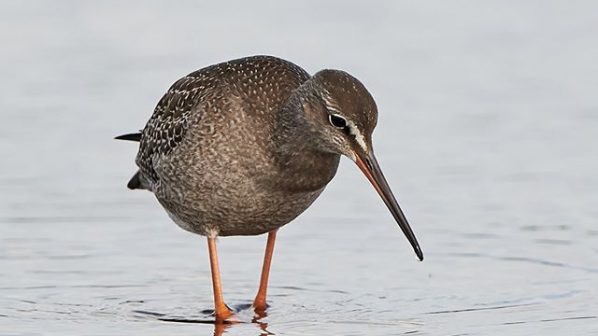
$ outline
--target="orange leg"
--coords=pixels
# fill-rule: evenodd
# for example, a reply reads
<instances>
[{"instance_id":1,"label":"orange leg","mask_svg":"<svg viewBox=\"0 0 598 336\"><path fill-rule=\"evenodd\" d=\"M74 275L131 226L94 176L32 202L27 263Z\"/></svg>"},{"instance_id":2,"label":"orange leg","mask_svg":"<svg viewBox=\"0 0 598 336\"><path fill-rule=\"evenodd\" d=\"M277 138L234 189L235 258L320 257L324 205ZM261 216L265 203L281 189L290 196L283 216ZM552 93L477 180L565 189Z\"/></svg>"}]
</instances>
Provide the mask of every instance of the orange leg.
<instances>
[{"instance_id":1,"label":"orange leg","mask_svg":"<svg viewBox=\"0 0 598 336\"><path fill-rule=\"evenodd\" d=\"M266 298L268 282L269 275L271 263L275 242L276 237L277 229L276 229L269 232L267 242L264 258L263 266L261 276L259 289L254 301L253 306L256 312L265 312L267 306L266 302Z\"/></svg>"},{"instance_id":2,"label":"orange leg","mask_svg":"<svg viewBox=\"0 0 598 336\"><path fill-rule=\"evenodd\" d=\"M213 286L214 299L215 309L215 314L216 322L220 323L224 321L233 315L233 313L227 306L224 302L221 285L220 273L217 253L216 242L216 238L208 238L208 245L212 278Z\"/></svg>"}]
</instances>

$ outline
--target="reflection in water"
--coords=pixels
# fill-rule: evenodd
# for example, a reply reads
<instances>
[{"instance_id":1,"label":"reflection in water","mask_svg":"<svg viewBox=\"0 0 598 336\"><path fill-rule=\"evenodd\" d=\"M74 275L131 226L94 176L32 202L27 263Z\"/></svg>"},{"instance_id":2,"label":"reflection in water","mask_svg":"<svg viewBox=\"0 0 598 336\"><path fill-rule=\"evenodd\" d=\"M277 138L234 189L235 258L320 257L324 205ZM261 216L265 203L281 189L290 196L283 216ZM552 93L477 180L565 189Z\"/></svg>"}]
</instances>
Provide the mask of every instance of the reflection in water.
<instances>
[{"instance_id":1,"label":"reflection in water","mask_svg":"<svg viewBox=\"0 0 598 336\"><path fill-rule=\"evenodd\" d=\"M267 330L268 324L268 323L260 321L263 319L267 317L268 316L266 311L264 310L256 310L254 316L252 320L252 323L257 324L262 332L259 336L273 335L275 334Z\"/></svg>"},{"instance_id":2,"label":"reflection in water","mask_svg":"<svg viewBox=\"0 0 598 336\"><path fill-rule=\"evenodd\" d=\"M210 324L214 325L214 335L217 336L221 335L230 328L236 325L252 324L258 327L261 331L259 336L271 335L275 334L267 330L268 326L268 323L261 321L268 316L267 312L262 310L255 310L253 316L249 322L243 321L238 318L240 313L241 313L252 308L250 304L242 304L234 307L235 315L231 318L222 323L216 323L216 322L213 316L213 310L203 310L202 313L211 317L206 319L200 318L172 317L167 314L141 310L135 310L134 312L140 316L145 318L156 319L163 322L168 322L190 324Z\"/></svg>"},{"instance_id":3,"label":"reflection in water","mask_svg":"<svg viewBox=\"0 0 598 336\"><path fill-rule=\"evenodd\" d=\"M232 327L240 322L236 322L232 321L234 322L218 323L214 323L214 330L213 335L215 336L219 336L223 335L226 330ZM275 334L267 330L268 324L264 322L260 322L259 319L253 319L251 323L252 323L258 326L261 331L258 336L264 336L273 335Z\"/></svg>"}]
</instances>

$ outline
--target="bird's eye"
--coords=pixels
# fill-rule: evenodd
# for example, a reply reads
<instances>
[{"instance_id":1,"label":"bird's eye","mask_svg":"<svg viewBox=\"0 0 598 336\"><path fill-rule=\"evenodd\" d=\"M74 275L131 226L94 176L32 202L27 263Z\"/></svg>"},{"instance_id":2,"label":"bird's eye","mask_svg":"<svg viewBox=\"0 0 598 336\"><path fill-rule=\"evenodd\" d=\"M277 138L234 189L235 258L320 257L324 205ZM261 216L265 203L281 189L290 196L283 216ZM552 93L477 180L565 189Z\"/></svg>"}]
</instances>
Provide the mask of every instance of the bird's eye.
<instances>
[{"instance_id":1,"label":"bird's eye","mask_svg":"<svg viewBox=\"0 0 598 336\"><path fill-rule=\"evenodd\" d=\"M337 114L330 114L329 117L329 121L331 125L337 128L342 129L346 128L347 126L347 122L345 118Z\"/></svg>"}]
</instances>

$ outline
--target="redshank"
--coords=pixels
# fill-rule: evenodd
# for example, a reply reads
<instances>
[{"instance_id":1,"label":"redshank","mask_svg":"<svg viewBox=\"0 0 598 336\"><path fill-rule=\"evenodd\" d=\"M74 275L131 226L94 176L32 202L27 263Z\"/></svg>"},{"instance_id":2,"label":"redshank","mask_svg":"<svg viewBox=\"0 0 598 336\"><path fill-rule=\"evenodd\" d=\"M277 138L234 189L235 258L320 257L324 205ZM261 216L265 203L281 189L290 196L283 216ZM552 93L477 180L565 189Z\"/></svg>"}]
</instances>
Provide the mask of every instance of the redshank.
<instances>
[{"instance_id":1,"label":"redshank","mask_svg":"<svg viewBox=\"0 0 598 336\"><path fill-rule=\"evenodd\" d=\"M342 154L355 162L379 194L410 243L419 259L423 260L422 251L377 162L372 146L372 134L377 122L377 108L373 98L361 82L346 72L338 70L321 70L312 76L300 67L286 60L269 56L252 56L209 66L191 73L175 82L157 104L153 114L141 132L122 135L116 139L139 141L136 163L139 168L127 185L131 189L144 189L153 192L172 220L185 230L207 237L212 277L216 322L222 322L233 315L223 299L215 238L220 236L268 234L259 289L253 303L256 312L265 312L268 278L277 230L294 219L311 205L335 175Z\"/></svg>"}]
</instances>

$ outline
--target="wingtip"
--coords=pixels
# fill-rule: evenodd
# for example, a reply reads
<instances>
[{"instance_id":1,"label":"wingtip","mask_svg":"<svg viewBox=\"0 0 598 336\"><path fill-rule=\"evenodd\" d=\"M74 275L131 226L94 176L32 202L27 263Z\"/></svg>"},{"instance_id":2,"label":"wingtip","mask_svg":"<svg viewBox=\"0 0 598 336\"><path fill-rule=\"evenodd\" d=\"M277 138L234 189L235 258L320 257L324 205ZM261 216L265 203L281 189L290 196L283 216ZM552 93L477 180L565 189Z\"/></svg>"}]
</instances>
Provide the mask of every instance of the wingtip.
<instances>
[{"instance_id":1,"label":"wingtip","mask_svg":"<svg viewBox=\"0 0 598 336\"><path fill-rule=\"evenodd\" d=\"M120 140L134 141L139 142L141 139L141 133L139 132L135 133L130 133L117 136L113 139Z\"/></svg>"}]
</instances>

